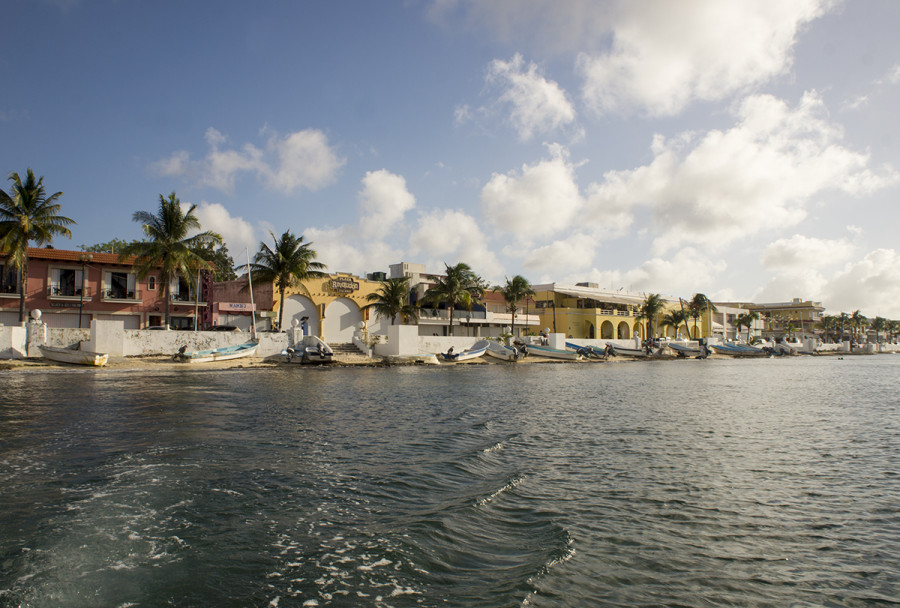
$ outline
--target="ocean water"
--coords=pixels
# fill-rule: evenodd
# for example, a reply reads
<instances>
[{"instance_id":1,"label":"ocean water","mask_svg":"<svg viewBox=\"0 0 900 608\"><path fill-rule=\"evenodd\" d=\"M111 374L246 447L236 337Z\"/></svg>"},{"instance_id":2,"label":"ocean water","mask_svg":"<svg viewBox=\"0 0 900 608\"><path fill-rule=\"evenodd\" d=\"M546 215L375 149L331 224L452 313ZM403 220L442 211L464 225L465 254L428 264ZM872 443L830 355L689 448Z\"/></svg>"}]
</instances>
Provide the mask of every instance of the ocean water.
<instances>
[{"instance_id":1,"label":"ocean water","mask_svg":"<svg viewBox=\"0 0 900 608\"><path fill-rule=\"evenodd\" d=\"M123 370L0 373L0 606L394 606L574 607L595 606L900 606L900 356L873 356L621 363L370 368L290 368L145 374Z\"/></svg>"}]
</instances>

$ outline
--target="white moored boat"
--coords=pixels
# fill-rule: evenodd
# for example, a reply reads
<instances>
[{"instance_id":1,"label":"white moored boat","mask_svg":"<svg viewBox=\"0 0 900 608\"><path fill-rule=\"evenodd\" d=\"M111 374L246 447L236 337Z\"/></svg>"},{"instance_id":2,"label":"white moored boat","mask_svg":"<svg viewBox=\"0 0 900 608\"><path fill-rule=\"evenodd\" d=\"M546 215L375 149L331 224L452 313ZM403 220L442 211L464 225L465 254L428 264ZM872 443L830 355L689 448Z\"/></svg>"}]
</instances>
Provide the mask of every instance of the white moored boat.
<instances>
[{"instance_id":1,"label":"white moored boat","mask_svg":"<svg viewBox=\"0 0 900 608\"><path fill-rule=\"evenodd\" d=\"M508 346L494 341L489 341L486 353L489 356L502 360L510 362L517 362L525 357L525 353L517 348L512 346Z\"/></svg>"},{"instance_id":2,"label":"white moored boat","mask_svg":"<svg viewBox=\"0 0 900 608\"><path fill-rule=\"evenodd\" d=\"M532 344L526 344L525 347L526 354L543 357L566 360L580 360L584 357L577 352L570 350L565 350L555 349L548 346Z\"/></svg>"},{"instance_id":3,"label":"white moored boat","mask_svg":"<svg viewBox=\"0 0 900 608\"><path fill-rule=\"evenodd\" d=\"M74 364L102 367L108 363L108 353L100 353L71 348L60 348L41 345L37 348L39 348L44 358L53 361Z\"/></svg>"},{"instance_id":4,"label":"white moored boat","mask_svg":"<svg viewBox=\"0 0 900 608\"><path fill-rule=\"evenodd\" d=\"M284 350L281 354L287 356L287 362L314 363L327 363L333 360L333 350L322 340L316 336L304 336L302 340L293 346Z\"/></svg>"},{"instance_id":5,"label":"white moored boat","mask_svg":"<svg viewBox=\"0 0 900 608\"><path fill-rule=\"evenodd\" d=\"M252 356L256 353L259 346L259 342L248 342L243 344L199 351L185 352L187 347L182 347L173 357L174 360L183 362L194 363L200 363L229 360Z\"/></svg>"},{"instance_id":6,"label":"white moored boat","mask_svg":"<svg viewBox=\"0 0 900 608\"><path fill-rule=\"evenodd\" d=\"M455 354L453 347L450 348L447 353L438 353L437 358L444 362L458 362L475 359L484 355L488 348L490 341L486 340L480 340L465 350Z\"/></svg>"}]
</instances>

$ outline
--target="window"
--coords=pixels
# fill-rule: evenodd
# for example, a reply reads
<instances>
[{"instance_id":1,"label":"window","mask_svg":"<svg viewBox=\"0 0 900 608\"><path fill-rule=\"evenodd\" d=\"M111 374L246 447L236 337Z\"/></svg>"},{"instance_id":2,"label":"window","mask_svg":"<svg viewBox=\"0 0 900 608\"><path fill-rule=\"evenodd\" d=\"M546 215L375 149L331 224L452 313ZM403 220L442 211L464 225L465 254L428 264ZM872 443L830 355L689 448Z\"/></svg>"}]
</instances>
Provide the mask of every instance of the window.
<instances>
[{"instance_id":1,"label":"window","mask_svg":"<svg viewBox=\"0 0 900 608\"><path fill-rule=\"evenodd\" d=\"M149 277L148 278L148 290L155 291L156 289L156 278L155 276L151 276Z\"/></svg>"},{"instance_id":2,"label":"window","mask_svg":"<svg viewBox=\"0 0 900 608\"><path fill-rule=\"evenodd\" d=\"M18 289L18 271L14 266L5 264L0 267L0 293L9 294L17 293Z\"/></svg>"},{"instance_id":3,"label":"window","mask_svg":"<svg viewBox=\"0 0 900 608\"><path fill-rule=\"evenodd\" d=\"M136 295L135 290L135 275L132 273L116 271L106 271L104 274L104 297L108 299L135 299Z\"/></svg>"},{"instance_id":4,"label":"window","mask_svg":"<svg viewBox=\"0 0 900 608\"><path fill-rule=\"evenodd\" d=\"M48 295L53 296L69 297L80 296L82 292L82 270L70 268L54 268L50 267L50 278L48 291Z\"/></svg>"}]
</instances>

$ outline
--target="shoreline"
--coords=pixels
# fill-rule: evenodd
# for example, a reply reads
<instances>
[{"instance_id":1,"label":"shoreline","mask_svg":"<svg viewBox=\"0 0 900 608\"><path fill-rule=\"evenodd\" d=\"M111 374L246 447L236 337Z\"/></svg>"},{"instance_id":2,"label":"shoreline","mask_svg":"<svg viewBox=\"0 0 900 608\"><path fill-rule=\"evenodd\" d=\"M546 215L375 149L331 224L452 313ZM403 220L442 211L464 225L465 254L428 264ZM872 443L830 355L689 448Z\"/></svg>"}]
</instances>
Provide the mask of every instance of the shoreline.
<instances>
[{"instance_id":1,"label":"shoreline","mask_svg":"<svg viewBox=\"0 0 900 608\"><path fill-rule=\"evenodd\" d=\"M112 358L104 368L54 362L38 358L0 360L0 372L78 370L113 371L138 371L142 370L165 371L179 370L200 371L211 371L241 369L274 369L290 367L313 368L361 368L383 368L416 366L431 367L450 367L460 365L507 365L570 364L593 365L656 361L675 361L692 359L669 356L646 358L612 357L606 360L594 359L570 361L538 357L527 358L515 363L489 360L483 358L455 363L428 364L414 361L414 355L405 361L390 360L383 358L368 358L362 355L335 356L334 362L326 364L309 364L289 363L279 358L251 358L193 364L173 361L170 356L124 357ZM851 353L831 351L812 355L799 355L821 357L867 356L892 353ZM710 354L708 360L726 360L736 358L726 355Z\"/></svg>"}]
</instances>

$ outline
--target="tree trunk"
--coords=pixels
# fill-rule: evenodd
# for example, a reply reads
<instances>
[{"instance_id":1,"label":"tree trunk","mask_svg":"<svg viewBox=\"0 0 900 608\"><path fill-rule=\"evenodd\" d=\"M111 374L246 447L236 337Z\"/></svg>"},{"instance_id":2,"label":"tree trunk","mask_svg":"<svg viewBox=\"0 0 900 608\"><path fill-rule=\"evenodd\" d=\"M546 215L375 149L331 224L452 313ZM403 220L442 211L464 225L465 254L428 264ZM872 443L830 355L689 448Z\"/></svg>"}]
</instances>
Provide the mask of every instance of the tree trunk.
<instances>
[{"instance_id":1,"label":"tree trunk","mask_svg":"<svg viewBox=\"0 0 900 608\"><path fill-rule=\"evenodd\" d=\"M170 302L171 282L172 276L167 274L166 279L164 293L164 324L167 329L170 327Z\"/></svg>"},{"instance_id":2,"label":"tree trunk","mask_svg":"<svg viewBox=\"0 0 900 608\"><path fill-rule=\"evenodd\" d=\"M283 331L283 312L285 291L285 287L281 287L279 290L280 299L279 312L278 323L278 327L279 331ZM255 315L255 311L251 310L251 315ZM251 299L252 297L252 291L251 293Z\"/></svg>"},{"instance_id":3,"label":"tree trunk","mask_svg":"<svg viewBox=\"0 0 900 608\"><path fill-rule=\"evenodd\" d=\"M24 324L27 319L25 308L25 304L27 281L27 258L20 269L20 295L19 318L20 323Z\"/></svg>"},{"instance_id":4,"label":"tree trunk","mask_svg":"<svg viewBox=\"0 0 900 608\"><path fill-rule=\"evenodd\" d=\"M448 307L449 315L449 336L453 336L453 314L454 308L452 307Z\"/></svg>"}]
</instances>

